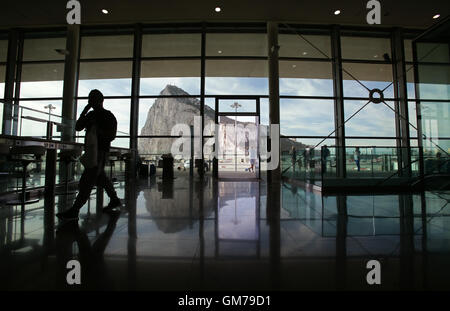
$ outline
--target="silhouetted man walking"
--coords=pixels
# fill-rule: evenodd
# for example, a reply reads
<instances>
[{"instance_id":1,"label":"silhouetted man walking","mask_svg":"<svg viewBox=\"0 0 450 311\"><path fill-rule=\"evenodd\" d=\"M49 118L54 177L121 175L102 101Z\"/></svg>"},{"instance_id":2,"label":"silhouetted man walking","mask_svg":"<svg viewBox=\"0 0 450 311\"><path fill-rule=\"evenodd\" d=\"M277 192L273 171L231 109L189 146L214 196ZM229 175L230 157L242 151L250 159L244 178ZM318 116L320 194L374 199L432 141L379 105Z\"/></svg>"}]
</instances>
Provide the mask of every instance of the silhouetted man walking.
<instances>
[{"instance_id":1,"label":"silhouetted man walking","mask_svg":"<svg viewBox=\"0 0 450 311\"><path fill-rule=\"evenodd\" d=\"M111 141L115 138L117 127L117 122L113 114L109 111L103 108L103 94L98 90L92 90L89 94L88 105L85 107L76 123L75 130L80 131L86 129L85 144L85 148L84 153L80 159L85 169L79 181L79 192L72 207L67 211L57 214L58 218L69 220L78 219L79 211L89 198L92 188L96 185L104 188L110 199L110 203L102 211L109 211L117 207L121 206L121 202L117 195L112 183L106 175L104 169L105 164L110 148ZM87 112L93 107L93 111Z\"/></svg>"}]
</instances>

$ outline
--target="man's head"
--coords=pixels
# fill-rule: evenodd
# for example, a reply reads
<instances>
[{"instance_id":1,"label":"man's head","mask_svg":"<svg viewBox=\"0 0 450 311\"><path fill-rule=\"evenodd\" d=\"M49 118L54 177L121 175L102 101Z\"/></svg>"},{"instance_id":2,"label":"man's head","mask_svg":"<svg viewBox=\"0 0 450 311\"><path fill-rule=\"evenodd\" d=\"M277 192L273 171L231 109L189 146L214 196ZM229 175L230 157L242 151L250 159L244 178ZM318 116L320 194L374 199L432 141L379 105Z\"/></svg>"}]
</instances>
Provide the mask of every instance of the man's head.
<instances>
[{"instance_id":1,"label":"man's head","mask_svg":"<svg viewBox=\"0 0 450 311\"><path fill-rule=\"evenodd\" d=\"M104 99L103 95L99 90L95 89L89 93L88 103L92 106L94 110L103 107L103 103Z\"/></svg>"}]
</instances>

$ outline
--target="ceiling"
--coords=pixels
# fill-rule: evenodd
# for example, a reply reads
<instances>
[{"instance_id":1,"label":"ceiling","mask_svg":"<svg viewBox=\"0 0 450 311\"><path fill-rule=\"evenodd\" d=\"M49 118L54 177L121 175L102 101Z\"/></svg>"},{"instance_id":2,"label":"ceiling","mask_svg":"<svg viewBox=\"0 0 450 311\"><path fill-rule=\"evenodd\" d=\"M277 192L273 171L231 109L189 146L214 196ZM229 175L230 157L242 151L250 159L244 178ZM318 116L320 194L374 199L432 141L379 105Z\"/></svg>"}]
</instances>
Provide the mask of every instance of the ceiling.
<instances>
[{"instance_id":1,"label":"ceiling","mask_svg":"<svg viewBox=\"0 0 450 311\"><path fill-rule=\"evenodd\" d=\"M81 23L85 25L123 23L132 23L171 22L180 21L184 22L205 21L211 22L254 21L269 21L292 22L308 24L318 24L367 25L366 20L367 11L366 6L367 0L322 0L318 1L304 0L169 0L158 1L150 0L81 0ZM20 26L47 26L66 25L66 15L69 10L66 7L67 0L16 0L12 1L2 1L0 15L0 28L6 28ZM400 26L410 28L426 28L440 20L431 18L436 14L441 14L441 19L450 14L450 0L421 1L415 0L381 0L382 8L382 27ZM218 14L214 10L215 6L220 6L223 10ZM104 8L111 12L107 15L100 12ZM338 9L343 12L337 16L332 13Z\"/></svg>"}]
</instances>

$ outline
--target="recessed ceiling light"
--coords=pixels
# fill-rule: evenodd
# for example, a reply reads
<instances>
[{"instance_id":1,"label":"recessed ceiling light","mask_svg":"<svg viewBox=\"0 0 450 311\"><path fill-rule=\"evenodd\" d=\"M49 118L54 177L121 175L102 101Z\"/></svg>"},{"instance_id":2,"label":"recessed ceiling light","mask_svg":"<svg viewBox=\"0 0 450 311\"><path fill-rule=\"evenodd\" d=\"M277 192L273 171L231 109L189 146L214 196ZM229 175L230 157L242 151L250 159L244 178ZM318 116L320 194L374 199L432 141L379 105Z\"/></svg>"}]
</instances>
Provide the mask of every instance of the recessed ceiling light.
<instances>
[{"instance_id":1,"label":"recessed ceiling light","mask_svg":"<svg viewBox=\"0 0 450 311\"><path fill-rule=\"evenodd\" d=\"M438 19L440 16L440 14L437 14L433 16L433 19Z\"/></svg>"},{"instance_id":2,"label":"recessed ceiling light","mask_svg":"<svg viewBox=\"0 0 450 311\"><path fill-rule=\"evenodd\" d=\"M340 10L336 10L334 13L336 15L338 15L342 12Z\"/></svg>"},{"instance_id":3,"label":"recessed ceiling light","mask_svg":"<svg viewBox=\"0 0 450 311\"><path fill-rule=\"evenodd\" d=\"M220 54L223 52L220 50L217 52Z\"/></svg>"},{"instance_id":4,"label":"recessed ceiling light","mask_svg":"<svg viewBox=\"0 0 450 311\"><path fill-rule=\"evenodd\" d=\"M378 55L374 55L374 58L378 58Z\"/></svg>"},{"instance_id":5,"label":"recessed ceiling light","mask_svg":"<svg viewBox=\"0 0 450 311\"><path fill-rule=\"evenodd\" d=\"M302 55L307 55L308 53L307 52L303 52Z\"/></svg>"},{"instance_id":6,"label":"recessed ceiling light","mask_svg":"<svg viewBox=\"0 0 450 311\"><path fill-rule=\"evenodd\" d=\"M221 12L221 8L220 7L216 7L215 10L217 12Z\"/></svg>"},{"instance_id":7,"label":"recessed ceiling light","mask_svg":"<svg viewBox=\"0 0 450 311\"><path fill-rule=\"evenodd\" d=\"M297 65L292 65L292 68L296 68Z\"/></svg>"},{"instance_id":8,"label":"recessed ceiling light","mask_svg":"<svg viewBox=\"0 0 450 311\"><path fill-rule=\"evenodd\" d=\"M109 14L109 11L106 9L102 9L102 13L105 14Z\"/></svg>"}]
</instances>

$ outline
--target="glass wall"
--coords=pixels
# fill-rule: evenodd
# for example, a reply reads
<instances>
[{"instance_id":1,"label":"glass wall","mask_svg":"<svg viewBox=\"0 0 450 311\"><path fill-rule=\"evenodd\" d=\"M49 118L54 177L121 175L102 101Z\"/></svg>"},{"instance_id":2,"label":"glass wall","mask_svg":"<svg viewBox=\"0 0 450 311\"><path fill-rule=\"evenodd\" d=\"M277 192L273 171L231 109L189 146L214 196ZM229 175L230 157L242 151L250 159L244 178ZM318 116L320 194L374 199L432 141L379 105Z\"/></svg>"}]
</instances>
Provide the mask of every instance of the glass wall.
<instances>
[{"instance_id":1,"label":"glass wall","mask_svg":"<svg viewBox=\"0 0 450 311\"><path fill-rule=\"evenodd\" d=\"M330 135L334 130L334 98L331 45L331 35L329 30L317 30L305 28L288 28L280 27L279 42L280 48L279 52L280 104L280 130L282 137L280 144L283 173L292 176L305 173L306 157L310 155L313 160L313 148L319 149L325 145L334 144L334 134ZM293 166L292 158L295 153L297 161ZM332 139L325 139L329 134Z\"/></svg>"},{"instance_id":2,"label":"glass wall","mask_svg":"<svg viewBox=\"0 0 450 311\"><path fill-rule=\"evenodd\" d=\"M257 33L229 33L224 29L216 29L212 28L207 30L205 47L206 53L205 94L209 96L216 95L268 95L267 62L267 38L264 29Z\"/></svg>"},{"instance_id":3,"label":"glass wall","mask_svg":"<svg viewBox=\"0 0 450 311\"><path fill-rule=\"evenodd\" d=\"M4 98L4 88L6 69L7 54L8 44L8 40L7 40L1 36L0 37L0 98Z\"/></svg>"},{"instance_id":4,"label":"glass wall","mask_svg":"<svg viewBox=\"0 0 450 311\"><path fill-rule=\"evenodd\" d=\"M144 28L144 33L142 37L141 66L140 91L138 125L138 150L141 158L144 162L153 164L158 168L163 155L171 152L172 144L177 142L180 135L186 135L190 138L190 127L200 120L201 66L201 34L199 29L194 29L190 32L174 29ZM175 157L175 165L179 171L185 171L189 166L188 160ZM183 148L190 147L190 140L180 145L177 151L187 151ZM184 124L184 128L177 130L173 127L178 124Z\"/></svg>"},{"instance_id":5,"label":"glass wall","mask_svg":"<svg viewBox=\"0 0 450 311\"><path fill-rule=\"evenodd\" d=\"M397 134L395 124L396 120L395 109L395 99L393 77L393 66L391 46L389 34L369 34L343 31L341 38L342 65L343 77L344 107L346 141L347 146L374 146L381 143L381 146L395 146ZM379 89L384 95L384 102L378 103L370 102L370 90Z\"/></svg>"},{"instance_id":6,"label":"glass wall","mask_svg":"<svg viewBox=\"0 0 450 311\"><path fill-rule=\"evenodd\" d=\"M6 76L6 66L7 56L8 42L6 34L2 35L1 33L0 35L0 99L3 99L4 97L5 80ZM3 103L0 103L0 128L3 129Z\"/></svg>"},{"instance_id":7,"label":"glass wall","mask_svg":"<svg viewBox=\"0 0 450 311\"><path fill-rule=\"evenodd\" d=\"M82 33L80 45L80 54L79 75L77 109L77 118L86 105L89 92L94 89L100 90L104 96L104 108L111 111L115 116L118 122L117 137L111 144L114 147L118 147L129 148L130 130L131 93L134 37L132 29L125 28L118 31L103 31L92 29L85 29ZM77 141L83 143L85 131L77 132Z\"/></svg>"},{"instance_id":8,"label":"glass wall","mask_svg":"<svg viewBox=\"0 0 450 311\"><path fill-rule=\"evenodd\" d=\"M441 39L432 35L428 35L415 43L417 62L417 74L418 78L416 91L417 95L420 100L419 104L422 123L422 132L428 138L423 140L424 152L426 156L433 158L447 157L450 150L450 45L445 39ZM443 169L448 172L448 166L445 164Z\"/></svg>"},{"instance_id":9,"label":"glass wall","mask_svg":"<svg viewBox=\"0 0 450 311\"><path fill-rule=\"evenodd\" d=\"M128 147L132 122L137 122L141 153L162 154L167 148L148 150L144 145L154 139L171 141L181 134L171 130L175 124L193 125L203 115L205 125L215 123L215 97L231 95L254 96L260 99L260 123L269 124L267 37L265 23L248 25L207 24L204 35L201 24L169 25L143 25L141 38L135 36L135 27L82 27L79 57L79 77L77 93L77 117L85 106L89 92L97 88L105 95L105 107L117 115L119 126L118 138L112 144L116 146ZM293 146L300 151L313 147L320 148L326 144L335 145L335 99L332 46L331 27L297 26L286 27L279 24L279 74L281 134L285 143L281 144L282 153L289 153ZM395 110L398 99L394 91L393 62L391 48L391 33L379 31L367 32L341 27L341 44L344 111L345 120L351 118L345 125L347 147L369 147L375 145L394 147L397 139ZM19 119L24 125L17 126L17 135L33 135L38 132L28 133L33 118L52 119L61 115L61 109L65 52L65 32L42 33L38 32L25 32L21 62L20 106L33 109ZM446 116L446 102L450 100L448 94L448 46L426 44L418 50L419 75L433 77L434 81L421 81L419 90L423 114L428 121L422 125L428 134L445 140L448 129L444 123ZM410 122L415 126L416 114L412 43L412 33L404 38ZM133 62L140 63L138 116L131 117L131 95ZM0 92L3 97L7 46L7 40L0 39ZM352 115L369 102L369 92L372 88L383 91L385 103L370 103L354 116ZM133 59L134 40L141 40L142 46L138 60ZM205 142L214 136L213 129L204 132ZM39 136L45 135L45 122L39 126ZM410 136L417 138L417 131L411 126ZM83 142L84 132L78 132L78 141ZM202 99L206 107L201 111ZM156 148L162 144L150 144Z\"/></svg>"},{"instance_id":10,"label":"glass wall","mask_svg":"<svg viewBox=\"0 0 450 311\"><path fill-rule=\"evenodd\" d=\"M66 47L65 30L58 33L52 33L30 32L24 34L23 49L23 55L20 70L21 75L20 88L20 98L19 102L20 108L18 112L18 126L12 131L19 136L28 136L40 138L46 138L47 122L49 120L62 124L62 102L64 78L64 64L65 54L60 51L64 51ZM62 134L58 131L60 127L53 127L53 138L58 140Z\"/></svg>"}]
</instances>

